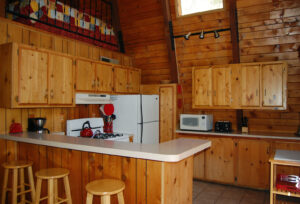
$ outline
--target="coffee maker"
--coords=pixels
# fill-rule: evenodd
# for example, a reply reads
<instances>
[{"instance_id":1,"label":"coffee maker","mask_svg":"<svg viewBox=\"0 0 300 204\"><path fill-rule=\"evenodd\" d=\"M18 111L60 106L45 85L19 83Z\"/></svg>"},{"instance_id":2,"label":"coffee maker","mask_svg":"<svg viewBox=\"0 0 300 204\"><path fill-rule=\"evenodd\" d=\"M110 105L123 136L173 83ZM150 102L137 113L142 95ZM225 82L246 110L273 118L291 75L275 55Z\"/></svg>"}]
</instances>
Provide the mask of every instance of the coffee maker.
<instances>
[{"instance_id":1,"label":"coffee maker","mask_svg":"<svg viewBox=\"0 0 300 204\"><path fill-rule=\"evenodd\" d=\"M40 134L47 133L49 134L50 133L49 129L45 128L44 127L44 126L46 122L46 118L28 118L28 131L31 132L35 132Z\"/></svg>"}]
</instances>

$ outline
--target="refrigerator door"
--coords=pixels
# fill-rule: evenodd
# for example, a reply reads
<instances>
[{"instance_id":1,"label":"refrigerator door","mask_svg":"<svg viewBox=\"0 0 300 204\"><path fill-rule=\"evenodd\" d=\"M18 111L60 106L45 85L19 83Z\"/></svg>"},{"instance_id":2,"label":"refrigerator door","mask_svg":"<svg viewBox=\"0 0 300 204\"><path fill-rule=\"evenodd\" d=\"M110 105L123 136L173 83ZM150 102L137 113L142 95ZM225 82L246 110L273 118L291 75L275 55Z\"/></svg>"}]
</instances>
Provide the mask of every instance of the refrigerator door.
<instances>
[{"instance_id":1,"label":"refrigerator door","mask_svg":"<svg viewBox=\"0 0 300 204\"><path fill-rule=\"evenodd\" d=\"M138 96L138 123L144 123L156 121L159 121L159 96L157 95L142 95ZM142 109L141 107L142 105Z\"/></svg>"},{"instance_id":2,"label":"refrigerator door","mask_svg":"<svg viewBox=\"0 0 300 204\"><path fill-rule=\"evenodd\" d=\"M137 133L137 123L138 111L137 106L138 108L138 102L137 97L140 95L114 95L116 96L111 96L112 98L115 110L114 113L116 115L116 119L113 122L113 131L115 132L130 133L134 134Z\"/></svg>"},{"instance_id":3,"label":"refrigerator door","mask_svg":"<svg viewBox=\"0 0 300 204\"><path fill-rule=\"evenodd\" d=\"M142 140L142 144L158 144L159 142L159 122L150 122L148 123L139 124L138 127L138 134L137 141L133 141L140 144Z\"/></svg>"}]
</instances>

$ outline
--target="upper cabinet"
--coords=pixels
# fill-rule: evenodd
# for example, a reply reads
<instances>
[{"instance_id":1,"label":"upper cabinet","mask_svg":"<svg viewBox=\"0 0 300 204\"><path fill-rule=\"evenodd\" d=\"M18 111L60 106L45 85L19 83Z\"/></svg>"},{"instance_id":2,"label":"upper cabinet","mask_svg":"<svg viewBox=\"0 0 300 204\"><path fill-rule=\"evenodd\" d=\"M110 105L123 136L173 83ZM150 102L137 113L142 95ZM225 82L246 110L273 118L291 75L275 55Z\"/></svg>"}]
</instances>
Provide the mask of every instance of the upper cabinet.
<instances>
[{"instance_id":1,"label":"upper cabinet","mask_svg":"<svg viewBox=\"0 0 300 204\"><path fill-rule=\"evenodd\" d=\"M213 93L213 105L216 106L230 106L231 102L231 69L229 66L225 66L223 67L214 67L216 68L212 69Z\"/></svg>"},{"instance_id":2,"label":"upper cabinet","mask_svg":"<svg viewBox=\"0 0 300 204\"><path fill-rule=\"evenodd\" d=\"M261 80L262 82L263 99L262 104L265 107L282 107L285 102L283 96L286 86L286 67L281 65L282 64L275 64L269 63L271 64L263 64L261 68L262 76Z\"/></svg>"},{"instance_id":3,"label":"upper cabinet","mask_svg":"<svg viewBox=\"0 0 300 204\"><path fill-rule=\"evenodd\" d=\"M139 69L135 69L127 67L121 66L115 66L114 69L114 80L115 92L118 93L139 93L140 89L141 73Z\"/></svg>"},{"instance_id":4,"label":"upper cabinet","mask_svg":"<svg viewBox=\"0 0 300 204\"><path fill-rule=\"evenodd\" d=\"M265 109L282 110L286 109L287 87L287 64L284 62L264 62L262 63L249 63L226 65L220 65L205 67L197 67L193 68L193 108L212 109Z\"/></svg>"},{"instance_id":5,"label":"upper cabinet","mask_svg":"<svg viewBox=\"0 0 300 204\"><path fill-rule=\"evenodd\" d=\"M0 93L0 106L8 108L35 107L47 107L51 106L66 107L74 106L74 99L73 64L73 60L70 56L62 54L57 54L29 46L19 45L10 43L1 45L0 46L0 58L1 62L0 69L0 82L1 86Z\"/></svg>"}]
</instances>

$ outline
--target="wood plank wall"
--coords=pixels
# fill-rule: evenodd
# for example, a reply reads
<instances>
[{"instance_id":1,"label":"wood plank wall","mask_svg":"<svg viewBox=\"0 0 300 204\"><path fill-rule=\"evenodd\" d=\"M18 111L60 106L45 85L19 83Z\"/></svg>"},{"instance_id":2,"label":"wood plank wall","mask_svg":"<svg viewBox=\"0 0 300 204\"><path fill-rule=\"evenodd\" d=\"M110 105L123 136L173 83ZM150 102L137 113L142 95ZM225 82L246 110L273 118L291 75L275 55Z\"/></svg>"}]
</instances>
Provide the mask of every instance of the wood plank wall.
<instances>
[{"instance_id":1,"label":"wood plank wall","mask_svg":"<svg viewBox=\"0 0 300 204\"><path fill-rule=\"evenodd\" d=\"M254 131L283 132L294 133L300 124L300 65L299 61L300 29L299 25L300 11L300 2L296 0L237 0L241 62L273 61L280 60L287 61L289 65L288 72L288 111L242 111L249 119L249 130ZM169 78L167 52L163 38L163 14L160 1L150 0L135 1L131 0L119 1L119 9L121 25L124 36L126 50L135 57L135 62L143 69L142 79L143 83L155 83L164 78ZM214 120L230 120L236 130L236 111L226 110L207 111L192 109L192 66L224 64L232 63L232 48L230 31L220 32L220 38L215 39L213 34L207 34L203 40L191 35L190 40L176 39L176 53L180 82L183 88L184 113L214 113ZM181 35L190 32L196 32L212 30L230 27L228 4L224 11L206 13L199 15L177 18L175 10L175 0L169 0L174 30L174 35Z\"/></svg>"},{"instance_id":2,"label":"wood plank wall","mask_svg":"<svg viewBox=\"0 0 300 204\"><path fill-rule=\"evenodd\" d=\"M255 0L251 1L245 0L237 0L239 27L241 62L274 61L279 60L285 60L288 64L288 97L287 101L288 107L287 111L283 112L277 111L244 111L244 115L250 118L249 123L249 128L259 131L286 132L295 133L300 123L300 55L299 51L300 47L300 0Z\"/></svg>"},{"instance_id":3,"label":"wood plank wall","mask_svg":"<svg viewBox=\"0 0 300 204\"><path fill-rule=\"evenodd\" d=\"M142 69L142 83L159 83L161 80L170 79L170 61L169 63L167 48L164 29L164 20L161 1L153 0L141 0L137 1L131 0L118 0L120 21L126 53L130 55L134 58L134 65Z\"/></svg>"},{"instance_id":4,"label":"wood plank wall","mask_svg":"<svg viewBox=\"0 0 300 204\"><path fill-rule=\"evenodd\" d=\"M4 18L0 18L0 43L15 42L33 45L35 46L69 54L94 59L99 59L99 56L113 57L114 58L119 59L122 64L130 66L132 65L132 61L130 57L126 55L108 50L75 40L55 35L21 24L12 21ZM46 117L47 121L45 127L51 131L58 132L65 131L65 121L68 119L91 117L99 117L100 115L98 105L78 105L74 108L45 108L23 109L6 109L0 108L0 133L5 133L9 132L9 127L13 121L21 123L25 132L27 128L27 121L28 117Z\"/></svg>"}]
</instances>

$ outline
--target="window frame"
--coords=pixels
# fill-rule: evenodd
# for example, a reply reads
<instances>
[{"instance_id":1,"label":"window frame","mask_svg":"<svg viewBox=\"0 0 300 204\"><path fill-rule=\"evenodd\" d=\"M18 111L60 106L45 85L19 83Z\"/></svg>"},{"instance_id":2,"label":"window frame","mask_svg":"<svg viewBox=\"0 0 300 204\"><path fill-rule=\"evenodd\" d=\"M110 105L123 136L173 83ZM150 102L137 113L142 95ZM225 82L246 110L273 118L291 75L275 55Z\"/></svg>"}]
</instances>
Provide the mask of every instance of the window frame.
<instances>
[{"instance_id":1,"label":"window frame","mask_svg":"<svg viewBox=\"0 0 300 204\"><path fill-rule=\"evenodd\" d=\"M217 12L224 11L226 8L226 0L222 0L223 2L223 8L211 10L205 11L194 13L191 14L181 15L181 0L175 0L175 6L176 14L176 18L181 18L195 16L202 15L204 14Z\"/></svg>"}]
</instances>

